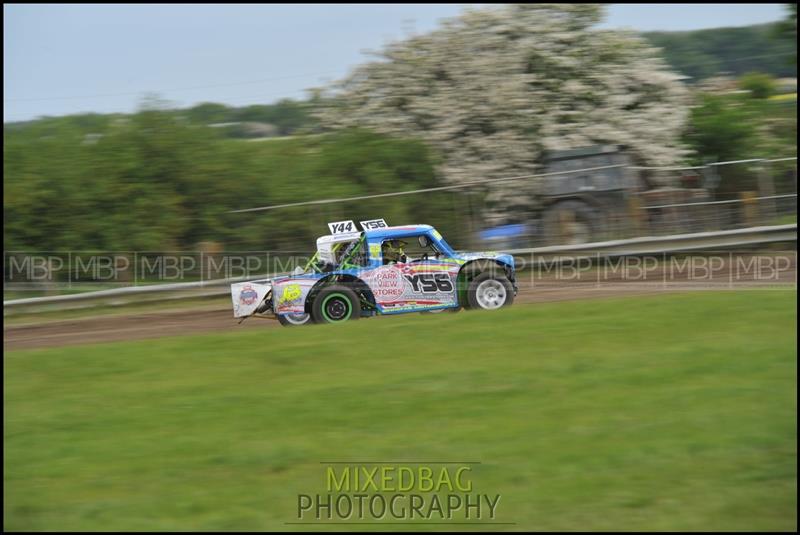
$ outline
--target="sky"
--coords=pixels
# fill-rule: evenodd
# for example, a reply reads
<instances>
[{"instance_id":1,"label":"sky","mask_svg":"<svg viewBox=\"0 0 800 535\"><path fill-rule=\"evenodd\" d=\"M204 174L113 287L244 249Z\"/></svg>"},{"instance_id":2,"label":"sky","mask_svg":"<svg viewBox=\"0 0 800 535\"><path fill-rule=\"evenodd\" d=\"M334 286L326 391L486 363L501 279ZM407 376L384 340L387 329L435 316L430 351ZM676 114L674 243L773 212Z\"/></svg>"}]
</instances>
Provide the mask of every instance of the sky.
<instances>
[{"instance_id":1,"label":"sky","mask_svg":"<svg viewBox=\"0 0 800 535\"><path fill-rule=\"evenodd\" d=\"M283 98L303 98L306 90L345 76L356 65L370 58L363 52L379 49L388 41L435 29L441 19L458 15L466 7L481 4L395 4L137 5L60 5L4 4L4 122L26 120L45 115L62 115L84 112L132 112L147 94L155 94L181 108L201 102L220 102L235 106L270 103ZM784 4L612 4L607 7L607 19L599 27L673 31L725 26L740 26L780 20L786 16Z\"/></svg>"}]
</instances>

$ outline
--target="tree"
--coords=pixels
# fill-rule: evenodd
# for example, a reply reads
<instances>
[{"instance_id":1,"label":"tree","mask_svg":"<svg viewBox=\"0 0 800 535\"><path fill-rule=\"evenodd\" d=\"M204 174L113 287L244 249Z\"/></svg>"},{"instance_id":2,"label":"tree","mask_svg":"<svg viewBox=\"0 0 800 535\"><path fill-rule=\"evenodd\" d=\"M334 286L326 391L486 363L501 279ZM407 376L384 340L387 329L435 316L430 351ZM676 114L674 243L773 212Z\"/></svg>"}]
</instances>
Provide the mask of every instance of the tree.
<instances>
[{"instance_id":1,"label":"tree","mask_svg":"<svg viewBox=\"0 0 800 535\"><path fill-rule=\"evenodd\" d=\"M676 71L691 77L694 82L725 72L737 76L756 70L778 77L796 77L796 63L791 59L795 54L795 39L793 35L786 35L785 22L777 22L740 27L725 27L688 31L666 32L646 32L641 35L654 45L661 48L665 59Z\"/></svg>"},{"instance_id":2,"label":"tree","mask_svg":"<svg viewBox=\"0 0 800 535\"><path fill-rule=\"evenodd\" d=\"M205 124L222 123L231 121L231 115L233 110L223 104L207 102L199 104L187 110L186 111L190 121L197 124Z\"/></svg>"},{"instance_id":3,"label":"tree","mask_svg":"<svg viewBox=\"0 0 800 535\"><path fill-rule=\"evenodd\" d=\"M303 127L310 126L313 122L309 116L308 104L290 99L283 99L274 104L268 105L253 105L237 109L235 115L237 121L259 122L271 124L277 128L280 135L291 135Z\"/></svg>"},{"instance_id":4,"label":"tree","mask_svg":"<svg viewBox=\"0 0 800 535\"><path fill-rule=\"evenodd\" d=\"M429 149L422 141L390 138L366 131L348 130L315 137L292 137L265 143L244 143L224 138L219 129L185 121L185 110L165 109L161 102L150 101L135 114L107 116L72 116L37 120L4 127L4 244L8 251L109 251L114 252L194 250L200 242L214 241L231 250L307 251L330 220L385 217L391 221L435 221L445 231L457 228L450 195L409 196L242 214L231 210L325 198L358 196L407 189L429 188L438 185ZM87 143L86 133L98 134Z\"/></svg>"},{"instance_id":5,"label":"tree","mask_svg":"<svg viewBox=\"0 0 800 535\"><path fill-rule=\"evenodd\" d=\"M765 99L774 94L776 89L776 85L774 79L768 74L757 72L750 72L743 76L739 82L739 86L743 89L749 91L752 97L760 99Z\"/></svg>"},{"instance_id":6,"label":"tree","mask_svg":"<svg viewBox=\"0 0 800 535\"><path fill-rule=\"evenodd\" d=\"M759 147L758 124L753 109L746 105L751 99L737 95L725 95L699 94L699 105L692 109L690 125L685 135L685 139L698 156L695 164L705 164L711 161L731 161L757 157L761 156ZM722 178L716 194L729 195L750 188L752 184L752 178L746 168L738 166L722 166L715 170Z\"/></svg>"},{"instance_id":7,"label":"tree","mask_svg":"<svg viewBox=\"0 0 800 535\"><path fill-rule=\"evenodd\" d=\"M422 137L443 156L440 170L447 181L457 182L538 172L544 151L605 143L627 145L643 162L653 165L673 165L687 154L679 139L688 116L688 93L676 74L671 73L655 49L631 33L592 29L603 15L599 5L533 4L465 11L462 16L446 21L441 29L392 44L378 54L378 60L359 66L350 76L327 89L319 115L323 125L332 128L359 126L390 134Z\"/></svg>"},{"instance_id":8,"label":"tree","mask_svg":"<svg viewBox=\"0 0 800 535\"><path fill-rule=\"evenodd\" d=\"M797 3L786 5L788 12L787 17L776 25L774 35L777 39L790 45L793 49L794 53L787 63L794 65L796 71L796 59L797 27L796 23L797 7Z\"/></svg>"},{"instance_id":9,"label":"tree","mask_svg":"<svg viewBox=\"0 0 800 535\"><path fill-rule=\"evenodd\" d=\"M746 158L750 155L755 142L756 128L751 111L735 102L739 99L724 95L700 94L700 104L693 109L691 115L691 127L687 130L686 141L694 150L698 154L719 161L727 161Z\"/></svg>"}]
</instances>

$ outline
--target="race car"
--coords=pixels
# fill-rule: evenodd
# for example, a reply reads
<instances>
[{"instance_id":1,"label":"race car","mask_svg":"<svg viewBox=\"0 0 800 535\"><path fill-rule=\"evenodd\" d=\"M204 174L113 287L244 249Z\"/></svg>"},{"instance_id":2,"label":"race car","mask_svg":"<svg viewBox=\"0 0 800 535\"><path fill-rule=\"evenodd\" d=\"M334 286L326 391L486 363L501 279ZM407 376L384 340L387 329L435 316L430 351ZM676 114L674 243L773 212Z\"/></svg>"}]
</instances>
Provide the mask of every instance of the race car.
<instances>
[{"instance_id":1,"label":"race car","mask_svg":"<svg viewBox=\"0 0 800 535\"><path fill-rule=\"evenodd\" d=\"M378 315L409 313L458 312L461 308L492 310L511 305L517 292L513 256L491 252L471 253L454 251L438 231L429 225L388 226L383 219L360 222L361 231L352 220L328 223L331 234L317 238L317 250L304 269L298 267L292 275L232 284L231 289L234 317L244 319L254 315L276 318L283 326L294 326L312 323L337 323Z\"/></svg>"}]
</instances>

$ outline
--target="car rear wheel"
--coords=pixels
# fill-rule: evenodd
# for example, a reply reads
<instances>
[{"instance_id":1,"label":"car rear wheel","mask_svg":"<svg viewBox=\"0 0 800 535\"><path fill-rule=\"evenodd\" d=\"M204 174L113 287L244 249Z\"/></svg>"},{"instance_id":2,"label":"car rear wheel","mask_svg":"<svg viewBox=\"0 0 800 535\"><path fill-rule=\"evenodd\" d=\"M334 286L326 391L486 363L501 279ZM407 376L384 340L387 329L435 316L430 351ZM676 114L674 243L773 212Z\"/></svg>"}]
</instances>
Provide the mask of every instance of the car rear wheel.
<instances>
[{"instance_id":1,"label":"car rear wheel","mask_svg":"<svg viewBox=\"0 0 800 535\"><path fill-rule=\"evenodd\" d=\"M311 314L306 313L304 314L294 314L278 315L278 320L282 325L287 327L305 325L311 323Z\"/></svg>"},{"instance_id":2,"label":"car rear wheel","mask_svg":"<svg viewBox=\"0 0 800 535\"><path fill-rule=\"evenodd\" d=\"M511 283L505 275L496 272L491 271L482 273L477 276L470 282L468 290L468 301L471 309L495 310L512 304L514 299L514 291Z\"/></svg>"},{"instance_id":3,"label":"car rear wheel","mask_svg":"<svg viewBox=\"0 0 800 535\"><path fill-rule=\"evenodd\" d=\"M350 289L343 286L334 285L327 287L320 291L314 299L312 307L312 316L315 322L320 323L339 323L350 320L356 320L360 318L360 306L358 296Z\"/></svg>"}]
</instances>

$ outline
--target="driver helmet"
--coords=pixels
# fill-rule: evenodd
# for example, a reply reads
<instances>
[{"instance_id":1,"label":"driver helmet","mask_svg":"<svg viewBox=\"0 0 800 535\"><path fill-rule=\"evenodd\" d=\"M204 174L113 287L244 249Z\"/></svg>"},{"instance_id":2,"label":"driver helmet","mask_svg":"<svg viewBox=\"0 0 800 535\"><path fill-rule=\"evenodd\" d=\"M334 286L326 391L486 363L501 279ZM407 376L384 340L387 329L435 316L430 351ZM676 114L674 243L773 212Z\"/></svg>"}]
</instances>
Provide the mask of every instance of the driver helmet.
<instances>
[{"instance_id":1,"label":"driver helmet","mask_svg":"<svg viewBox=\"0 0 800 535\"><path fill-rule=\"evenodd\" d=\"M408 244L405 241L397 239L393 239L387 241L383 243L383 254L385 259L397 261L402 259L405 255L403 251L403 247Z\"/></svg>"}]
</instances>

